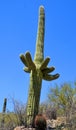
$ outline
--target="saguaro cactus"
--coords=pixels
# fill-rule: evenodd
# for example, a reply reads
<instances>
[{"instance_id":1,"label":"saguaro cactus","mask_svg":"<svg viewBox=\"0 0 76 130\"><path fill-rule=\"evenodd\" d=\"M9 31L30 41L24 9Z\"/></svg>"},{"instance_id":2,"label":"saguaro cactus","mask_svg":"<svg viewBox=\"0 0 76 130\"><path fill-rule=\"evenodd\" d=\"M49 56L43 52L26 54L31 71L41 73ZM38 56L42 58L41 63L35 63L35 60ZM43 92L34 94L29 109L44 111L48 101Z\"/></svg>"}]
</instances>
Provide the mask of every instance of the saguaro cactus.
<instances>
[{"instance_id":1,"label":"saguaro cactus","mask_svg":"<svg viewBox=\"0 0 76 130\"><path fill-rule=\"evenodd\" d=\"M5 113L6 111L7 99L8 98L4 98L3 108L2 113L2 118L1 123L1 127L4 127Z\"/></svg>"},{"instance_id":2,"label":"saguaro cactus","mask_svg":"<svg viewBox=\"0 0 76 130\"><path fill-rule=\"evenodd\" d=\"M29 93L27 107L27 125L33 125L35 117L38 113L38 112L40 97L42 83L42 79L49 81L56 79L59 77L59 74L51 75L50 72L51 72L56 68L52 67L49 67L47 66L50 60L50 59L48 56L45 60L44 57L44 37L45 21L45 16L44 7L42 6L40 6L39 13L39 17L38 30L37 34L36 49L34 60L33 62L30 52L26 52L25 54L21 54L20 57L20 58L24 64L25 65L24 70L25 72L29 72L30 74L30 82Z\"/></svg>"},{"instance_id":3,"label":"saguaro cactus","mask_svg":"<svg viewBox=\"0 0 76 130\"><path fill-rule=\"evenodd\" d=\"M3 110L2 112L5 113L6 111L7 99L8 98L4 98Z\"/></svg>"}]
</instances>

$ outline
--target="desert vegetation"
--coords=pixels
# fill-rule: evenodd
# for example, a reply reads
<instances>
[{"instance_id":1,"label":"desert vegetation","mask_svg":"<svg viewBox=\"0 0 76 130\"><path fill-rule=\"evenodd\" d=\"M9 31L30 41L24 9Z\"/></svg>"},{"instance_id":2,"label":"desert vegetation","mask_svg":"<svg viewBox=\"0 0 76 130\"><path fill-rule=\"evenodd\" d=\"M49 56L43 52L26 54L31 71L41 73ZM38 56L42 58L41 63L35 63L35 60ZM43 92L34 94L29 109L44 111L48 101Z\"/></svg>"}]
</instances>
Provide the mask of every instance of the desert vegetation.
<instances>
[{"instance_id":1,"label":"desert vegetation","mask_svg":"<svg viewBox=\"0 0 76 130\"><path fill-rule=\"evenodd\" d=\"M65 123L62 125L69 130L75 130L76 128L76 86L75 81L74 83L70 84L72 83L65 83L61 85L60 86L56 84L55 86L51 87L50 88L49 92L47 96L48 100L43 103L42 102L39 106L39 113L44 115L47 119L52 120L52 119L56 120L58 119L62 120L63 117L65 119ZM2 130L4 128L9 130L13 130L16 126L21 126L25 125L26 127L26 117L27 119L26 111L26 107L27 105L16 100L17 99L12 99L13 109L13 111L12 112L8 111L7 112L7 108L6 108L6 112L3 113L3 110L0 114L0 129ZM61 128L59 125L58 128L55 129L61 129ZM4 124L1 124L2 123Z\"/></svg>"}]
</instances>

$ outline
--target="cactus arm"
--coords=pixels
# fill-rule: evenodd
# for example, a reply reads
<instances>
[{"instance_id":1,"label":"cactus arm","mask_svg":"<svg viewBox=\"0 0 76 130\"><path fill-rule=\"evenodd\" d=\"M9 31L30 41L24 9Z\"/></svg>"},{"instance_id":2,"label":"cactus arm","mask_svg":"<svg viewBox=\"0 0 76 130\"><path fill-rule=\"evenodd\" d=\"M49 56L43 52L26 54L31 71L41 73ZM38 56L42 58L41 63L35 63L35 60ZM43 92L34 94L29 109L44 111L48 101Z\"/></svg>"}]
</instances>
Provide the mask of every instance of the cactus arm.
<instances>
[{"instance_id":1,"label":"cactus arm","mask_svg":"<svg viewBox=\"0 0 76 130\"><path fill-rule=\"evenodd\" d=\"M32 60L31 56L29 52L25 52L27 53L25 54L27 63L29 69L33 70L37 68L36 67L33 61Z\"/></svg>"},{"instance_id":2,"label":"cactus arm","mask_svg":"<svg viewBox=\"0 0 76 130\"><path fill-rule=\"evenodd\" d=\"M27 67L24 67L23 70L28 73L32 72L30 71L32 70Z\"/></svg>"},{"instance_id":3,"label":"cactus arm","mask_svg":"<svg viewBox=\"0 0 76 130\"><path fill-rule=\"evenodd\" d=\"M26 57L22 54L20 54L20 58L24 65L27 66L29 66L27 64Z\"/></svg>"},{"instance_id":4,"label":"cactus arm","mask_svg":"<svg viewBox=\"0 0 76 130\"><path fill-rule=\"evenodd\" d=\"M55 68L53 67L46 67L46 68L42 70L43 75L44 74L49 73L55 70Z\"/></svg>"},{"instance_id":5,"label":"cactus arm","mask_svg":"<svg viewBox=\"0 0 76 130\"><path fill-rule=\"evenodd\" d=\"M21 53L20 58L23 63L26 67L25 66L23 70L26 72L30 72L32 70L36 69L36 67L33 61L32 62L31 54L28 52L26 52L24 57L23 53L22 55Z\"/></svg>"},{"instance_id":6,"label":"cactus arm","mask_svg":"<svg viewBox=\"0 0 76 130\"><path fill-rule=\"evenodd\" d=\"M43 74L43 79L49 81L57 79L60 75L58 74L53 75L45 74L44 76Z\"/></svg>"},{"instance_id":7,"label":"cactus arm","mask_svg":"<svg viewBox=\"0 0 76 130\"><path fill-rule=\"evenodd\" d=\"M50 58L48 56L41 64L40 70L41 69L42 70L46 68L50 60Z\"/></svg>"}]
</instances>

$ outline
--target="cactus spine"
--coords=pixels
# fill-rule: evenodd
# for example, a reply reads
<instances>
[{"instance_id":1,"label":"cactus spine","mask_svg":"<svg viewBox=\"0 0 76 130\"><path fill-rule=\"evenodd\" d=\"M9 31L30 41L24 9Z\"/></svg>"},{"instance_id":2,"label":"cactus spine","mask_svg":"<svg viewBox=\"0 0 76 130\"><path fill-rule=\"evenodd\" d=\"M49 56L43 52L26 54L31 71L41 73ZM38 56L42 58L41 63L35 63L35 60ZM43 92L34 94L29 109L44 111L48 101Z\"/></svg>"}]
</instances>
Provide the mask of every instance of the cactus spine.
<instances>
[{"instance_id":1,"label":"cactus spine","mask_svg":"<svg viewBox=\"0 0 76 130\"><path fill-rule=\"evenodd\" d=\"M24 63L25 67L24 66L24 71L30 73L30 82L29 93L27 107L27 125L32 125L33 127L35 117L38 113L39 106L40 96L42 83L42 79L49 81L56 79L60 76L58 75L60 74L50 75L50 71L51 73L55 68L53 67L49 67L47 66L50 60L50 59L48 56L45 60L44 57L44 37L45 21L45 16L44 7L42 6L40 6L39 15L38 30L37 34L36 49L34 60L34 61L32 60L31 55L29 52L26 52L25 55L23 54L20 55L20 58L23 63Z\"/></svg>"}]
</instances>

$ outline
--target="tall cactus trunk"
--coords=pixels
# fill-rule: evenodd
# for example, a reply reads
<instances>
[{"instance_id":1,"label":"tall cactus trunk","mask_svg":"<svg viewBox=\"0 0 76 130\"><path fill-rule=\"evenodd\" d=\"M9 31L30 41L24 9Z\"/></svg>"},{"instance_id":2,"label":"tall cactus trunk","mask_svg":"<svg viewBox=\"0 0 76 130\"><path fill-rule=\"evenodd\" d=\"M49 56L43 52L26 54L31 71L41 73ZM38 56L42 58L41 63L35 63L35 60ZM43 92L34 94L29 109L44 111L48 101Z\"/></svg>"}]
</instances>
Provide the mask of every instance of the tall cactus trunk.
<instances>
[{"instance_id":1,"label":"tall cactus trunk","mask_svg":"<svg viewBox=\"0 0 76 130\"><path fill-rule=\"evenodd\" d=\"M39 104L40 97L41 89L42 78L40 77L39 79L39 75L38 77L37 72L33 72L35 73L31 72L30 77L30 83L29 94L27 108L27 126L31 125L33 128L34 124L34 119L37 114L38 114Z\"/></svg>"},{"instance_id":2,"label":"tall cactus trunk","mask_svg":"<svg viewBox=\"0 0 76 130\"><path fill-rule=\"evenodd\" d=\"M24 71L30 73L30 82L29 93L27 105L27 126L32 125L30 126L34 126L34 120L36 115L38 114L39 104L41 91L42 79L49 81L56 79L59 77L59 74L52 75L48 74L53 71L56 68L52 67L47 67L48 64L50 60L50 59L48 56L45 60L44 57L44 39L45 19L44 7L42 6L40 6L39 15L39 19L38 30L37 34L36 49L34 60L34 61L32 60L31 55L29 52L26 52L25 55L21 54L20 57L22 61L25 66Z\"/></svg>"},{"instance_id":3,"label":"tall cactus trunk","mask_svg":"<svg viewBox=\"0 0 76 130\"><path fill-rule=\"evenodd\" d=\"M43 60L44 56L43 50L44 46L44 8L42 7L40 7L39 14L39 20L38 31L37 36L36 47L36 51L35 55L34 62L36 66L36 69L35 70L31 70L30 79L30 85L29 94L27 108L27 125L34 125L34 119L35 117L38 113L39 105L40 97L41 89L42 79L42 75L40 71L39 70L41 64Z\"/></svg>"}]
</instances>

